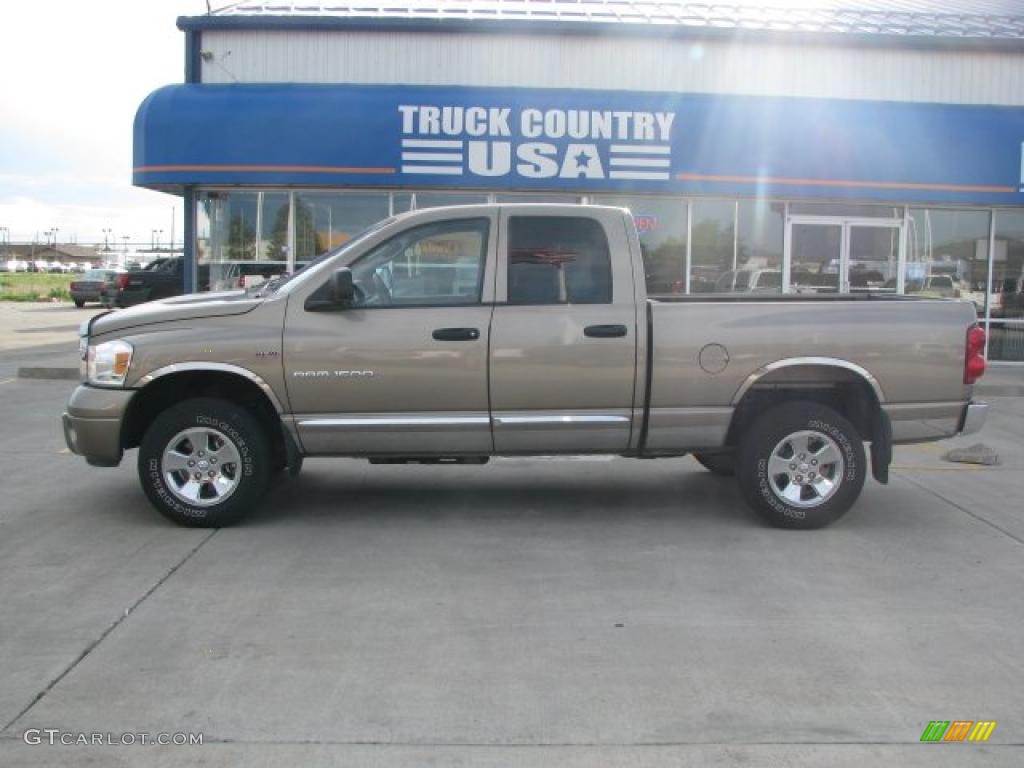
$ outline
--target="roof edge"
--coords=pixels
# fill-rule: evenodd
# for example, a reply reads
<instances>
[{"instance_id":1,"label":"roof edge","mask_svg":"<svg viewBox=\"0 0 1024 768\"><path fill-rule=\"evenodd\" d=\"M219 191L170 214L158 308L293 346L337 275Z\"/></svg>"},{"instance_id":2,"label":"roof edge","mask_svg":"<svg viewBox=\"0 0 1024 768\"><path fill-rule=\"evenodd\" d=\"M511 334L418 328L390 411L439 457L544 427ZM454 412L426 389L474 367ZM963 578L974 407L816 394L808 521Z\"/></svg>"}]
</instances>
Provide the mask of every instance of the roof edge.
<instances>
[{"instance_id":1,"label":"roof edge","mask_svg":"<svg viewBox=\"0 0 1024 768\"><path fill-rule=\"evenodd\" d=\"M362 17L270 15L236 16L207 15L177 17L177 28L184 31L224 30L335 31L396 31L421 33L450 32L477 34L520 34L645 37L702 40L733 40L766 41L790 44L822 44L867 47L891 47L983 50L988 51L1024 51L1024 38L985 36L956 36L855 32L830 32L757 28L716 27L683 25L539 19L535 20L476 18L415 18L370 16Z\"/></svg>"}]
</instances>

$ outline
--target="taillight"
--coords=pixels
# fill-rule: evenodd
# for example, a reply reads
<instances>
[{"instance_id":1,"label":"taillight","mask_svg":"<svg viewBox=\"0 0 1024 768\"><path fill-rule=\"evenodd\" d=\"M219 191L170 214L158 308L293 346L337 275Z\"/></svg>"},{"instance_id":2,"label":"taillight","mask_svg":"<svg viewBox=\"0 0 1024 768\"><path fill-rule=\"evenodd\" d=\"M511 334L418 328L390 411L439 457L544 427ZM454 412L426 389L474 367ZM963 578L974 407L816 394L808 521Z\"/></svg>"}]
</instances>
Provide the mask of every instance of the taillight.
<instances>
[{"instance_id":1,"label":"taillight","mask_svg":"<svg viewBox=\"0 0 1024 768\"><path fill-rule=\"evenodd\" d=\"M985 332L980 326L974 325L967 330L965 349L964 375L963 379L965 384L973 384L984 374L986 366L984 352L986 340Z\"/></svg>"},{"instance_id":2,"label":"taillight","mask_svg":"<svg viewBox=\"0 0 1024 768\"><path fill-rule=\"evenodd\" d=\"M71 282L69 288L71 290L78 290L79 288L79 283L77 282Z\"/></svg>"},{"instance_id":3,"label":"taillight","mask_svg":"<svg viewBox=\"0 0 1024 768\"><path fill-rule=\"evenodd\" d=\"M119 289L126 289L129 284L129 278L127 274L123 274L117 276L115 280L115 286Z\"/></svg>"}]
</instances>

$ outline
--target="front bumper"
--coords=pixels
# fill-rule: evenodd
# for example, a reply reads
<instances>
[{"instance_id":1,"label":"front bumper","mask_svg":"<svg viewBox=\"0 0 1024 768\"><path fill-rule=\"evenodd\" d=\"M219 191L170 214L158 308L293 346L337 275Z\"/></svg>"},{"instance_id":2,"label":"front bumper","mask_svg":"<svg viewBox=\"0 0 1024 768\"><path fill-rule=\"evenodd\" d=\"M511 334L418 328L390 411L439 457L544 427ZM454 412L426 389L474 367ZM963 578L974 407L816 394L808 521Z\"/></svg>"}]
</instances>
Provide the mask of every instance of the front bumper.
<instances>
[{"instance_id":1,"label":"front bumper","mask_svg":"<svg viewBox=\"0 0 1024 768\"><path fill-rule=\"evenodd\" d=\"M978 432L983 428L987 416L988 404L984 402L972 402L965 407L959 431L960 434L972 434Z\"/></svg>"},{"instance_id":2,"label":"front bumper","mask_svg":"<svg viewBox=\"0 0 1024 768\"><path fill-rule=\"evenodd\" d=\"M89 464L96 466L118 466L122 457L121 436L122 426L127 408L135 394L135 390L105 389L80 385L72 394L62 419L66 445L73 453L83 456Z\"/></svg>"}]
</instances>

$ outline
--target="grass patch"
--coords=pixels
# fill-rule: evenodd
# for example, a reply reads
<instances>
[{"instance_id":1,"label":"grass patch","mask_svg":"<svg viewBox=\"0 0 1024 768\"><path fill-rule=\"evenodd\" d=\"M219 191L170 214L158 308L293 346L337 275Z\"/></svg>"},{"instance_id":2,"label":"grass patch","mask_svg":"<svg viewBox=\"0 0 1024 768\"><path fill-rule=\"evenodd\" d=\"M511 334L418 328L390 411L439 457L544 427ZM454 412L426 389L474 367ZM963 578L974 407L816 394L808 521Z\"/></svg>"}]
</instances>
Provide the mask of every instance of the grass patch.
<instances>
[{"instance_id":1,"label":"grass patch","mask_svg":"<svg viewBox=\"0 0 1024 768\"><path fill-rule=\"evenodd\" d=\"M0 277L0 301L12 301L27 302L57 299L63 301L70 301L69 287L71 282L80 276L69 274L55 274L35 273L13 274L8 273Z\"/></svg>"}]
</instances>

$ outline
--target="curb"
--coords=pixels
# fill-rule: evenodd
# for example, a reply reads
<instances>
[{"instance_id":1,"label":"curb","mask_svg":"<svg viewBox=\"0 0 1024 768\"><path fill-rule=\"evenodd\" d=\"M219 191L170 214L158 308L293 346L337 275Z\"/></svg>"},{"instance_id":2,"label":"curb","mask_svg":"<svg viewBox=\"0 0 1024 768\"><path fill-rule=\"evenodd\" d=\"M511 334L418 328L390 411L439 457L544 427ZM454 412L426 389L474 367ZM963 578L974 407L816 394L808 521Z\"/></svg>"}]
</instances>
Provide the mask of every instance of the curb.
<instances>
[{"instance_id":1,"label":"curb","mask_svg":"<svg viewBox=\"0 0 1024 768\"><path fill-rule=\"evenodd\" d=\"M78 380L80 376L79 368L63 367L21 367L17 369L17 378L24 379L47 380Z\"/></svg>"}]
</instances>

